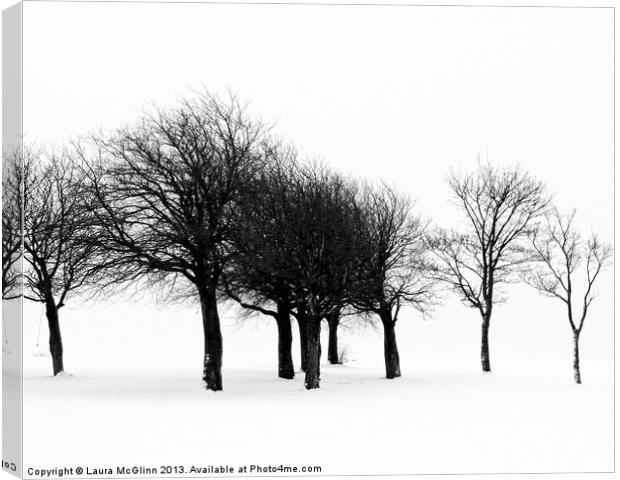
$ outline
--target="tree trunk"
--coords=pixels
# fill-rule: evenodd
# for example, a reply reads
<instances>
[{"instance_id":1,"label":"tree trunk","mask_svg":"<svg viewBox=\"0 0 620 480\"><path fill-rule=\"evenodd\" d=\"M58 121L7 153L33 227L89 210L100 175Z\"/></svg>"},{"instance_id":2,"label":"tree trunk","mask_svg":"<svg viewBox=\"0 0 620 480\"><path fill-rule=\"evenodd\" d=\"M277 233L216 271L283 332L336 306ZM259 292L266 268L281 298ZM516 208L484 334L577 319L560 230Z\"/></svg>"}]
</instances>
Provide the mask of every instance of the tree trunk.
<instances>
[{"instance_id":1,"label":"tree trunk","mask_svg":"<svg viewBox=\"0 0 620 480\"><path fill-rule=\"evenodd\" d=\"M309 315L307 319L307 362L305 374L305 387L309 390L319 388L320 380L320 368L321 346L320 339L321 319L313 315Z\"/></svg>"},{"instance_id":2,"label":"tree trunk","mask_svg":"<svg viewBox=\"0 0 620 480\"><path fill-rule=\"evenodd\" d=\"M55 376L64 371L63 358L63 348L61 334L59 324L59 318L58 309L53 299L46 300L46 314L48 322L49 332L49 343L53 366L53 375Z\"/></svg>"},{"instance_id":3,"label":"tree trunk","mask_svg":"<svg viewBox=\"0 0 620 480\"><path fill-rule=\"evenodd\" d=\"M297 319L299 331L300 342L301 370L306 372L307 368L307 360L308 338L307 336L308 322L307 314L304 306L298 306L298 312Z\"/></svg>"},{"instance_id":4,"label":"tree trunk","mask_svg":"<svg viewBox=\"0 0 620 480\"><path fill-rule=\"evenodd\" d=\"M306 330L307 334L306 340L307 344L306 349L306 355L305 386L307 390L319 388L320 384L320 368L321 346L320 339L321 319L318 315L314 304L311 299L306 306L304 304L302 309L305 315L307 326Z\"/></svg>"},{"instance_id":5,"label":"tree trunk","mask_svg":"<svg viewBox=\"0 0 620 480\"><path fill-rule=\"evenodd\" d=\"M579 353L579 333L574 332L574 354L573 363L574 379L576 384L581 384L580 364Z\"/></svg>"},{"instance_id":6,"label":"tree trunk","mask_svg":"<svg viewBox=\"0 0 620 480\"><path fill-rule=\"evenodd\" d=\"M294 379L294 369L291 350L292 346L292 335L290 313L288 302L278 302L277 307L277 318L276 318L278 329L278 374L280 378L290 379Z\"/></svg>"},{"instance_id":7,"label":"tree trunk","mask_svg":"<svg viewBox=\"0 0 620 480\"><path fill-rule=\"evenodd\" d=\"M392 318L391 312L387 310L380 314L384 329L384 354L385 360L386 376L389 380L401 376L399 355L396 341L395 328L395 322Z\"/></svg>"},{"instance_id":8,"label":"tree trunk","mask_svg":"<svg viewBox=\"0 0 620 480\"><path fill-rule=\"evenodd\" d=\"M204 332L204 337L205 347L204 351L203 378L207 390L218 391L222 391L222 364L223 344L218 311L216 294L214 288L208 288L200 292Z\"/></svg>"},{"instance_id":9,"label":"tree trunk","mask_svg":"<svg viewBox=\"0 0 620 480\"><path fill-rule=\"evenodd\" d=\"M336 310L331 314L327 316L327 320L329 329L328 358L329 364L338 364L342 363L339 358L338 345L338 334L337 332L339 324L340 318L340 311Z\"/></svg>"},{"instance_id":10,"label":"tree trunk","mask_svg":"<svg viewBox=\"0 0 620 480\"><path fill-rule=\"evenodd\" d=\"M481 335L482 333L481 344L481 360L482 368L483 372L491 372L488 335L489 333L490 318L490 314L485 314L487 315L483 315L482 324L482 328Z\"/></svg>"}]
</instances>

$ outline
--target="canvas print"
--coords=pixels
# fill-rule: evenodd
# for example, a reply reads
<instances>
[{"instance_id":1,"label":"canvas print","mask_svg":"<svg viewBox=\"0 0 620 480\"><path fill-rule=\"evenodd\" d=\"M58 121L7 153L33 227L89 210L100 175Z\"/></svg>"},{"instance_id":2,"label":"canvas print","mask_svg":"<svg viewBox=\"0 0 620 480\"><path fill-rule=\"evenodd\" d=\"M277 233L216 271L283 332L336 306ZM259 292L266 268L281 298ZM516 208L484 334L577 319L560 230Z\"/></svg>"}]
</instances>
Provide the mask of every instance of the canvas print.
<instances>
[{"instance_id":1,"label":"canvas print","mask_svg":"<svg viewBox=\"0 0 620 480\"><path fill-rule=\"evenodd\" d=\"M534 6L181 2L28 1L7 8L3 15L2 301L3 312L3 470L25 478L168 478L444 474L609 473L614 472L614 9Z\"/></svg>"}]
</instances>

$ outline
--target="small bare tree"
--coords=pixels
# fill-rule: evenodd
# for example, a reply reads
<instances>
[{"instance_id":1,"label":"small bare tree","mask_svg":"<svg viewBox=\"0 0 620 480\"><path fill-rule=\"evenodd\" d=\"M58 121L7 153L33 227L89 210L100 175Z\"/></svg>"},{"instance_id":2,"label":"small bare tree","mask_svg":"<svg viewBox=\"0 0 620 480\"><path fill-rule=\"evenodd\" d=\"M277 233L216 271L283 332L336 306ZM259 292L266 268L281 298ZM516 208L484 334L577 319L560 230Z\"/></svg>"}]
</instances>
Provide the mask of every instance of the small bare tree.
<instances>
[{"instance_id":1,"label":"small bare tree","mask_svg":"<svg viewBox=\"0 0 620 480\"><path fill-rule=\"evenodd\" d=\"M426 311L430 305L433 297L432 293L435 281L428 273L431 268L427 258L427 245L425 241L426 225L416 216L411 213L412 205L409 198L397 192L392 188L384 184L377 188L366 185L361 200L364 216L362 230L357 280L351 290L351 303L361 313L378 315L383 326L384 334L384 350L386 377L389 379L401 376L399 354L396 341L395 327L401 307L409 304L422 312Z\"/></svg>"},{"instance_id":2,"label":"small bare tree","mask_svg":"<svg viewBox=\"0 0 620 480\"><path fill-rule=\"evenodd\" d=\"M4 154L2 169L2 299L8 300L20 297L21 293L19 289L21 275L19 261L21 254L22 235L21 230L21 209L20 205L22 200L21 189L21 174L22 162L20 153L13 151Z\"/></svg>"},{"instance_id":3,"label":"small bare tree","mask_svg":"<svg viewBox=\"0 0 620 480\"><path fill-rule=\"evenodd\" d=\"M595 297L594 285L602 270L611 264L613 254L611 245L604 243L594 234L586 241L576 230L574 225L575 209L567 215L562 214L555 208L546 216L544 227L531 233L530 238L535 260L539 262L540 268L524 272L524 280L542 294L562 301L566 305L568 319L573 335L573 365L574 379L577 384L581 383L579 344L580 335L591 303ZM578 298L575 292L575 277L581 266L585 270L579 274L584 276L583 289Z\"/></svg>"},{"instance_id":4,"label":"small bare tree","mask_svg":"<svg viewBox=\"0 0 620 480\"><path fill-rule=\"evenodd\" d=\"M59 319L59 311L71 296L87 289L98 282L98 276L107 265L99 250L89 238L94 227L94 219L87 200L84 176L72 157L64 153L47 158L42 154L25 158L21 172L24 190L23 213L24 228L23 237L25 266L24 273L25 299L45 304L49 330L49 341L54 376L64 370L62 340Z\"/></svg>"},{"instance_id":5,"label":"small bare tree","mask_svg":"<svg viewBox=\"0 0 620 480\"><path fill-rule=\"evenodd\" d=\"M549 199L544 190L543 184L518 168L499 168L489 164L480 164L476 172L463 175L450 174L448 182L457 203L465 214L468 232L464 234L453 231L440 231L433 240L432 247L438 261L436 267L437 278L443 281L457 293L465 304L479 311L482 319L481 352L481 363L483 372L491 372L488 335L493 308L502 299L497 296L497 284L516 280L518 267L531 259L523 242L538 219L548 209Z\"/></svg>"}]
</instances>

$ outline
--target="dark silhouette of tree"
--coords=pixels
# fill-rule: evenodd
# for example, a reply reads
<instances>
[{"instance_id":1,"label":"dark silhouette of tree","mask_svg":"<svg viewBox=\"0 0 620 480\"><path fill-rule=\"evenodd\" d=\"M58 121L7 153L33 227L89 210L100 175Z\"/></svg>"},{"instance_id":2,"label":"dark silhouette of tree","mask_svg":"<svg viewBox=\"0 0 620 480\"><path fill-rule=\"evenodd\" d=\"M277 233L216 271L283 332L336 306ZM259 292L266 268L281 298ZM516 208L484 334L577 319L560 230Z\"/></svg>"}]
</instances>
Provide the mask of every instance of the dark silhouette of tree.
<instances>
[{"instance_id":1,"label":"dark silhouette of tree","mask_svg":"<svg viewBox=\"0 0 620 480\"><path fill-rule=\"evenodd\" d=\"M433 241L433 249L437 259L436 273L437 278L448 284L461 298L465 304L478 310L482 318L481 360L483 372L491 372L488 336L493 306L503 300L497 296L497 285L515 279L518 267L529 260L528 249L524 247L523 241L538 219L547 209L549 202L542 184L518 168L501 168L488 164L480 164L476 172L463 175L451 174L448 181L457 203L465 214L468 232L463 234L452 231L440 232Z\"/></svg>"},{"instance_id":2,"label":"dark silhouette of tree","mask_svg":"<svg viewBox=\"0 0 620 480\"><path fill-rule=\"evenodd\" d=\"M45 304L49 330L49 341L54 376L64 371L63 348L59 319L59 311L66 303L70 297L86 291L94 285L99 285L99 277L106 265L99 249L89 240L94 224L94 219L90 210L84 175L71 156L64 153L58 155L52 154L47 160L43 154L26 157L22 168L24 194L23 213L24 228L23 237L25 267L24 272L25 298Z\"/></svg>"},{"instance_id":3,"label":"dark silhouette of tree","mask_svg":"<svg viewBox=\"0 0 620 480\"><path fill-rule=\"evenodd\" d=\"M317 164L312 163L298 168L291 183L288 204L289 216L286 228L292 248L290 258L295 268L295 275L288 279L298 302L297 313L307 324L307 348L305 384L307 389L320 388L320 359L321 353L320 336L321 320L346 304L348 280L353 278L358 256L361 210L356 202L357 190L355 184Z\"/></svg>"},{"instance_id":4,"label":"dark silhouette of tree","mask_svg":"<svg viewBox=\"0 0 620 480\"><path fill-rule=\"evenodd\" d=\"M173 285L179 280L192 287L200 301L205 341L203 376L207 390L222 391L222 365L223 345L218 308L218 291L221 285L221 275L230 259L230 243L234 230L234 213L243 188L262 167L263 161L260 146L266 130L261 123L249 118L244 107L233 95L224 100L206 92L192 100L183 100L178 107L147 115L138 126L121 129L114 135L96 141L96 159L86 149L81 152L85 159L90 156L90 183L98 204L94 210L99 222L98 237L102 246L123 265L134 265L145 276Z\"/></svg>"},{"instance_id":5,"label":"dark silhouette of tree","mask_svg":"<svg viewBox=\"0 0 620 480\"><path fill-rule=\"evenodd\" d=\"M546 222L542 228L531 233L530 238L535 260L539 262L540 268L527 270L524 275L524 280L542 294L562 301L566 305L568 319L573 335L573 365L574 379L577 384L581 383L579 348L579 340L589 308L595 296L593 287L602 270L611 264L613 254L611 245L601 242L595 233L586 241L576 230L574 225L575 209L568 215L561 214L556 208L546 215ZM583 276L583 289L579 298L575 291L575 278L577 273Z\"/></svg>"},{"instance_id":6,"label":"dark silhouette of tree","mask_svg":"<svg viewBox=\"0 0 620 480\"><path fill-rule=\"evenodd\" d=\"M303 164L291 161L279 164L258 181L255 196L242 211L244 222L253 227L244 229L241 236L241 249L246 251L243 271L249 288L261 298L280 303L280 310L287 310L297 317L300 330L302 357L302 366L305 370L305 384L307 389L319 388L320 378L320 336L321 320L344 304L346 279L351 275L355 255L357 226L359 210L355 201L355 188L352 182L316 163Z\"/></svg>"},{"instance_id":7,"label":"dark silhouette of tree","mask_svg":"<svg viewBox=\"0 0 620 480\"><path fill-rule=\"evenodd\" d=\"M380 318L384 332L384 349L386 377L392 379L401 375L399 354L396 341L395 327L401 307L411 305L423 313L430 307L435 280L428 274L431 267L427 257L427 244L425 240L426 227L417 216L412 215L410 198L396 192L393 188L384 184L377 188L366 186L362 199L364 219L360 262L361 279L353 290L352 303L359 312L376 314Z\"/></svg>"},{"instance_id":8,"label":"dark silhouette of tree","mask_svg":"<svg viewBox=\"0 0 620 480\"><path fill-rule=\"evenodd\" d=\"M7 300L21 297L21 266L20 262L22 237L21 230L22 223L21 218L21 202L22 198L20 182L21 182L22 155L16 151L5 153L2 168L2 299Z\"/></svg>"},{"instance_id":9,"label":"dark silhouette of tree","mask_svg":"<svg viewBox=\"0 0 620 480\"><path fill-rule=\"evenodd\" d=\"M302 368L306 374L305 384L308 389L319 388L321 346L320 341L321 320L341 308L345 300L346 280L351 273L356 245L355 233L359 230L355 224L360 213L355 201L355 186L339 175L316 163L302 164L296 161L294 150L281 150L278 156L262 174L256 177L240 210L239 230L236 240L236 255L231 269L229 293L244 306L275 317L279 325L279 341L280 375L290 379L292 375L290 316L294 315L298 320L302 357ZM265 302L276 305L275 309L265 308Z\"/></svg>"},{"instance_id":10,"label":"dark silhouette of tree","mask_svg":"<svg viewBox=\"0 0 620 480\"><path fill-rule=\"evenodd\" d=\"M233 244L233 252L232 260L224 275L224 284L227 295L236 301L243 307L275 318L278 331L278 374L280 378L290 379L294 378L294 367L291 350L292 346L291 314L296 304L289 278L294 275L294 267L290 261L290 253L292 249L287 229L288 215L288 195L287 191L296 163L296 153L294 149L277 145L269 145L264 155L268 162L267 167L248 184L239 207Z\"/></svg>"}]
</instances>

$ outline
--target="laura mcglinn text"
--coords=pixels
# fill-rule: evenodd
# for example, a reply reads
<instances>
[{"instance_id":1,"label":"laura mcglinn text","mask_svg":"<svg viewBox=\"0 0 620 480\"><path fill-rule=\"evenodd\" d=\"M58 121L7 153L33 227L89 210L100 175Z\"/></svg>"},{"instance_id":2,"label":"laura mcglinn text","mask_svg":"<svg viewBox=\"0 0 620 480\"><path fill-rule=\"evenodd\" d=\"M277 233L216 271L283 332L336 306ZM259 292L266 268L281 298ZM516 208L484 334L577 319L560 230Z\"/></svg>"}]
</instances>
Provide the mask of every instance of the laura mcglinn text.
<instances>
[{"instance_id":1,"label":"laura mcglinn text","mask_svg":"<svg viewBox=\"0 0 620 480\"><path fill-rule=\"evenodd\" d=\"M136 466L118 466L114 468L106 467L79 467L35 468L27 468L27 475L43 478L60 478L65 476L94 475L100 476L109 475L154 475L161 473L158 468L154 467Z\"/></svg>"}]
</instances>

